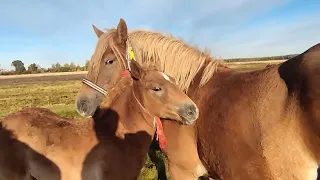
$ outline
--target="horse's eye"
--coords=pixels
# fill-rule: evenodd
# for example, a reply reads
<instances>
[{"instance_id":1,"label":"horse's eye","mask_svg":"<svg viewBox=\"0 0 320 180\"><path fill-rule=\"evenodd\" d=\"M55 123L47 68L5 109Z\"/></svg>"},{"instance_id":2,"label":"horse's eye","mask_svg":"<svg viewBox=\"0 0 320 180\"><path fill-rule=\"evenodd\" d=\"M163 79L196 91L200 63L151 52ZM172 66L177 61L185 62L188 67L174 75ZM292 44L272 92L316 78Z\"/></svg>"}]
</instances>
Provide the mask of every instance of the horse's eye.
<instances>
[{"instance_id":1,"label":"horse's eye","mask_svg":"<svg viewBox=\"0 0 320 180\"><path fill-rule=\"evenodd\" d=\"M163 90L159 87L156 87L151 90L155 91L159 91Z\"/></svg>"},{"instance_id":2,"label":"horse's eye","mask_svg":"<svg viewBox=\"0 0 320 180\"><path fill-rule=\"evenodd\" d=\"M113 64L114 60L107 60L105 64Z\"/></svg>"}]
</instances>

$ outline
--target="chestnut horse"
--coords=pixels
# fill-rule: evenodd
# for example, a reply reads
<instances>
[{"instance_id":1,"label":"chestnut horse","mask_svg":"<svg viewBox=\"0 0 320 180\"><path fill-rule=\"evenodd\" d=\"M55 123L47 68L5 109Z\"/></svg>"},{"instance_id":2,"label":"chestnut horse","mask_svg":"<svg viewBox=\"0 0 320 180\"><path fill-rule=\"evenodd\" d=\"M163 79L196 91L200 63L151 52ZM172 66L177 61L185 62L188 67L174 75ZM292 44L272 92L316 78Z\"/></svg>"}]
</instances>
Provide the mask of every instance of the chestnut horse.
<instances>
[{"instance_id":1,"label":"chestnut horse","mask_svg":"<svg viewBox=\"0 0 320 180\"><path fill-rule=\"evenodd\" d=\"M7 129L13 131L17 135L17 139L27 144L40 153L44 155L58 166L61 171L61 175L62 179L80 179L81 170L83 179L91 179L110 176L111 179L128 179L137 178L144 163L155 130L153 126L154 115L163 118L168 118L173 121L177 121L183 124L192 124L197 119L199 112L197 107L188 96L184 93L173 83L174 79L164 74L157 71L146 71L140 68L138 63L133 62L128 66L131 71L134 78L133 84L125 86L116 85L111 92L107 92L87 81L86 84L107 95L107 99L102 103L101 107L93 117L93 120L79 121L62 118L48 110L40 108L29 108L9 115L2 120ZM161 126L161 121L156 121L157 128ZM117 33L109 38L114 39L118 38ZM42 176L34 178L41 179L46 177ZM82 170L82 162L84 162L84 166ZM123 169L127 173L121 173ZM127 80L124 82L131 82Z\"/></svg>"},{"instance_id":2,"label":"chestnut horse","mask_svg":"<svg viewBox=\"0 0 320 180\"><path fill-rule=\"evenodd\" d=\"M174 78L182 90L186 91L198 106L200 110L200 115L195 126L179 126L169 121L163 121L168 143L164 150L169 162L170 179L194 179L207 169L211 177L217 176L221 179L316 179L319 160L318 154L319 148L319 135L318 131L320 115L317 110L320 105L319 93L320 93L316 77L320 75L318 61L320 57L320 44L315 45L305 52L283 63L263 69L245 72L240 72L231 69L215 60L210 56L184 43L183 41L154 32L138 30L130 32L128 41L134 50L138 62L142 64L154 64L160 69ZM82 88L77 99L78 111L84 115L91 115L99 105L99 98L95 92L91 92ZM101 64L94 57L90 62L96 65L96 69L104 70L110 67L108 63ZM89 71L88 76L98 75L97 79L102 78L96 84L105 85L100 81L110 81L106 78L97 72ZM117 62L115 58L109 57L107 51L100 56L104 62ZM105 38L106 34L95 28L96 33L100 41ZM117 74L117 71L109 72Z\"/></svg>"}]
</instances>

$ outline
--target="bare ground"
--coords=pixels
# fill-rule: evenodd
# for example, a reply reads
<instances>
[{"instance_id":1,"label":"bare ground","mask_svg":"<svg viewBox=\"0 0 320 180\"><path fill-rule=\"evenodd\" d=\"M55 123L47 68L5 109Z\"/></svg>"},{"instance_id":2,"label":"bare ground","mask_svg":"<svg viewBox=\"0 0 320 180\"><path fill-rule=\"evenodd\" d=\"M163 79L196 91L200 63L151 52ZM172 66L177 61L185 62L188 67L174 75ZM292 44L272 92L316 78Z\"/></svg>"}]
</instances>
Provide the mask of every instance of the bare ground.
<instances>
[{"instance_id":1,"label":"bare ground","mask_svg":"<svg viewBox=\"0 0 320 180\"><path fill-rule=\"evenodd\" d=\"M75 72L55 73L50 73L36 74L20 75L0 76L0 85L7 84L18 83L28 83L43 82L62 81L76 80L80 80L86 76L87 71L82 71L80 72Z\"/></svg>"}]
</instances>

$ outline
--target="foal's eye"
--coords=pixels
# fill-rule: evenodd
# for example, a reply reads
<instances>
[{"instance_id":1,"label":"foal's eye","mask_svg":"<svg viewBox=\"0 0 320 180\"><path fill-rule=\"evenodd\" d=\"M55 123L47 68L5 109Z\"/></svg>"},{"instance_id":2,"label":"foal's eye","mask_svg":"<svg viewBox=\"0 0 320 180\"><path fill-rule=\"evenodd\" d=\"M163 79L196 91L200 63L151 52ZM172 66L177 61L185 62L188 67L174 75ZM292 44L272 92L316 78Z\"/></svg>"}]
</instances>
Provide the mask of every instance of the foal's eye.
<instances>
[{"instance_id":1,"label":"foal's eye","mask_svg":"<svg viewBox=\"0 0 320 180\"><path fill-rule=\"evenodd\" d=\"M113 64L114 60L108 60L104 63L107 64Z\"/></svg>"},{"instance_id":2,"label":"foal's eye","mask_svg":"<svg viewBox=\"0 0 320 180\"><path fill-rule=\"evenodd\" d=\"M151 90L155 91L159 91L163 90L159 87L156 87Z\"/></svg>"}]
</instances>

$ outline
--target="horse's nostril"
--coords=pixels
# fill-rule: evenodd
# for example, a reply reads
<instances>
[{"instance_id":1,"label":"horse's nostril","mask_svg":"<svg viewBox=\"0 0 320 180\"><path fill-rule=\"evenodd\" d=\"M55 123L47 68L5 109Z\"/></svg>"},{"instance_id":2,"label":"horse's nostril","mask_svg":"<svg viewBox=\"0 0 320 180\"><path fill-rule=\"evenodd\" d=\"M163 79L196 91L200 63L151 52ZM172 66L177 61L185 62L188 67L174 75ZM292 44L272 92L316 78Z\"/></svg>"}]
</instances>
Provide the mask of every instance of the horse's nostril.
<instances>
[{"instance_id":1,"label":"horse's nostril","mask_svg":"<svg viewBox=\"0 0 320 180\"><path fill-rule=\"evenodd\" d=\"M188 115L191 116L195 114L195 111L191 109L188 109L187 112Z\"/></svg>"},{"instance_id":2,"label":"horse's nostril","mask_svg":"<svg viewBox=\"0 0 320 180\"><path fill-rule=\"evenodd\" d=\"M179 112L180 116L184 118L184 120L190 123L195 121L198 117L199 113L198 112L197 106L196 106L193 104L183 104L181 108L180 107Z\"/></svg>"},{"instance_id":3,"label":"horse's nostril","mask_svg":"<svg viewBox=\"0 0 320 180\"><path fill-rule=\"evenodd\" d=\"M89 108L87 104L83 102L81 106L81 110L86 113L87 112L89 111Z\"/></svg>"},{"instance_id":4,"label":"horse's nostril","mask_svg":"<svg viewBox=\"0 0 320 180\"><path fill-rule=\"evenodd\" d=\"M193 105L189 105L187 106L186 107L187 115L190 116L195 116L196 112L197 111L195 106Z\"/></svg>"}]
</instances>

